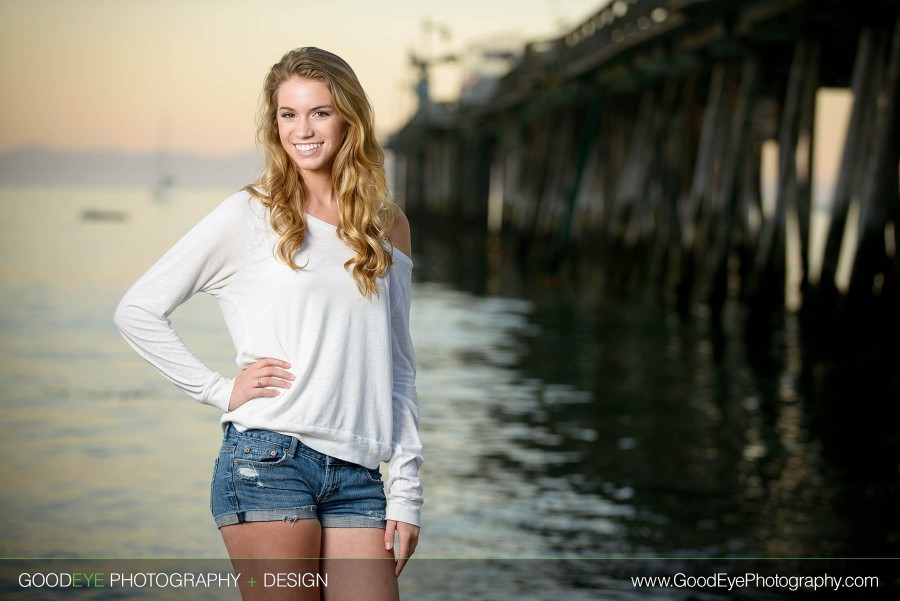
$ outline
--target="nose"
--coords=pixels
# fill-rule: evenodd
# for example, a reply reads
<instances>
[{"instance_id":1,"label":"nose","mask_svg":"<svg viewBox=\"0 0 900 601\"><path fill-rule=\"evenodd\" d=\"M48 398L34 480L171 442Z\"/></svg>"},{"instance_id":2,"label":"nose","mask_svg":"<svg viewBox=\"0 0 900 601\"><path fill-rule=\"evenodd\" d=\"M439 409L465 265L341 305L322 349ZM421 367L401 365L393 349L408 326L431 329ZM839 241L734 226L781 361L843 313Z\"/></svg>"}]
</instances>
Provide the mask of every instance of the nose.
<instances>
[{"instance_id":1,"label":"nose","mask_svg":"<svg viewBox=\"0 0 900 601\"><path fill-rule=\"evenodd\" d=\"M302 138L310 138L313 134L313 130L310 122L308 118L302 117L297 120L297 123L295 133Z\"/></svg>"}]
</instances>

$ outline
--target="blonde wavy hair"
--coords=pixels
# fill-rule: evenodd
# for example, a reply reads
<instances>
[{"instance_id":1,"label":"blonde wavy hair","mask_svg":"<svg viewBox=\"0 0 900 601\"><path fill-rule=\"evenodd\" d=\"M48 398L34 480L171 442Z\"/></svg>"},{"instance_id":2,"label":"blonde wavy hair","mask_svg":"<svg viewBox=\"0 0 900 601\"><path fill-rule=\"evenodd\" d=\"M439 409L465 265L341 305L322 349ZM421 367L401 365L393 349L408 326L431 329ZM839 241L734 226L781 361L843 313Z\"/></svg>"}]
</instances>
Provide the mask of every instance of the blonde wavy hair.
<instances>
[{"instance_id":1,"label":"blonde wavy hair","mask_svg":"<svg viewBox=\"0 0 900 601\"><path fill-rule=\"evenodd\" d=\"M374 113L371 103L351 67L335 54L313 47L305 47L290 51L270 70L265 80L258 119L257 138L265 153L265 165L258 181L243 188L269 209L271 226L280 237L276 246L277 257L293 269L302 269L293 256L302 245L307 232L304 207L304 189L299 169L281 145L277 122L277 94L282 82L297 77L323 81L330 89L336 108L346 121L347 131L342 145L335 157L332 168L332 182L337 195L340 219L336 235L357 254L344 265L352 268L352 276L363 297L379 294L376 278L385 276L391 265L392 250L388 235L395 221L397 208L389 193L383 167L384 153L374 137Z\"/></svg>"}]
</instances>

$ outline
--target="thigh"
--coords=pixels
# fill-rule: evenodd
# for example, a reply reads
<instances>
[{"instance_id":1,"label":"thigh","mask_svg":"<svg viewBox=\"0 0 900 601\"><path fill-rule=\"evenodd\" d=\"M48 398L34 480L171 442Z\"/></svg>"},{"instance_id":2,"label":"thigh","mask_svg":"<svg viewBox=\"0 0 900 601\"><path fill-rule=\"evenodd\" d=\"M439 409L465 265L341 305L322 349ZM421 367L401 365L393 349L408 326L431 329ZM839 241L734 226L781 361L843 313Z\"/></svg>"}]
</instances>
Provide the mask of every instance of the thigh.
<instances>
[{"instance_id":1,"label":"thigh","mask_svg":"<svg viewBox=\"0 0 900 601\"><path fill-rule=\"evenodd\" d=\"M245 522L219 528L236 573L240 574L238 580L243 601L319 601L321 591L314 577L319 573L319 557L321 550L321 527L316 519L306 519L290 522ZM313 575L306 579L302 575Z\"/></svg>"},{"instance_id":2,"label":"thigh","mask_svg":"<svg viewBox=\"0 0 900 601\"><path fill-rule=\"evenodd\" d=\"M321 571L327 578L328 586L322 589L322 601L355 601L363 598L369 601L395 601L399 600L398 583L394 570L393 553L384 549L384 528L322 528Z\"/></svg>"}]
</instances>

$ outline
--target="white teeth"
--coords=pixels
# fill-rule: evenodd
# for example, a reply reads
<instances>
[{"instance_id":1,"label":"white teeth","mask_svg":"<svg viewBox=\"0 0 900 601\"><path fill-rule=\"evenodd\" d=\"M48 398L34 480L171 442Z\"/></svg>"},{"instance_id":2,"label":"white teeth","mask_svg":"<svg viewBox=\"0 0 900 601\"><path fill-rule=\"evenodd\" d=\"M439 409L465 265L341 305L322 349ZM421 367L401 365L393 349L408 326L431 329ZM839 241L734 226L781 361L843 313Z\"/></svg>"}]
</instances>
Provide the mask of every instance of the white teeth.
<instances>
[{"instance_id":1,"label":"white teeth","mask_svg":"<svg viewBox=\"0 0 900 601\"><path fill-rule=\"evenodd\" d=\"M295 144L295 148L300 152L305 152L310 151L322 146L322 143L315 143L311 144Z\"/></svg>"}]
</instances>

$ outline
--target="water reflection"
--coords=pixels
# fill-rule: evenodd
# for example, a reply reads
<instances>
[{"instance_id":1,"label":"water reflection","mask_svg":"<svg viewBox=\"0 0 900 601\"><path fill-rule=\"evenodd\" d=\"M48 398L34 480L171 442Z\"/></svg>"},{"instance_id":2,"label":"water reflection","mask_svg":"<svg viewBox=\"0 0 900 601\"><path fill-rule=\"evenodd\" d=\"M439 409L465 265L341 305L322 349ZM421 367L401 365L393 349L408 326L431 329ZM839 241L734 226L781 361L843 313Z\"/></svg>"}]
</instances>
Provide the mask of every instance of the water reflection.
<instances>
[{"instance_id":1,"label":"water reflection","mask_svg":"<svg viewBox=\"0 0 900 601\"><path fill-rule=\"evenodd\" d=\"M457 450L469 490L483 490L483 499L503 506L479 509L480 516L493 512L514 533L529 533L516 548L518 556L535 550L544 556L591 557L627 556L780 557L888 556L898 551L897 423L883 410L877 413L889 424L870 423L858 415L847 423L848 402L865 390L881 403L896 402L897 367L874 374L861 383L853 374L857 366L823 365L804 354L797 322L788 315L762 356L744 342L743 317L733 304L715 321L700 309L687 321L655 302L598 292L590 277L561 280L531 276L495 253L487 256L480 241L442 241L428 235L420 253L418 275L432 292L440 281L476 294L461 316L446 326L461 333L469 347L457 350L453 373L426 395L434 405L452 405L471 418L470 439L457 439ZM850 446L878 450L877 459L854 451L858 463L832 460ZM866 423L878 442L874 444L853 422ZM452 389L464 377L478 392ZM849 509L862 506L872 511L864 516ZM848 438L836 441L836 430Z\"/></svg>"}]
</instances>

